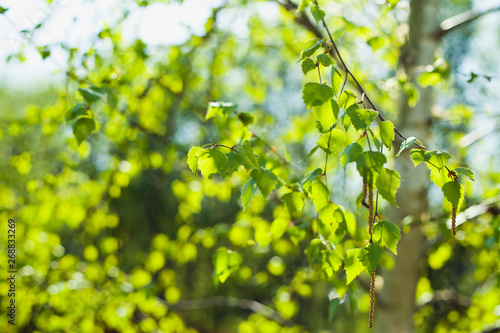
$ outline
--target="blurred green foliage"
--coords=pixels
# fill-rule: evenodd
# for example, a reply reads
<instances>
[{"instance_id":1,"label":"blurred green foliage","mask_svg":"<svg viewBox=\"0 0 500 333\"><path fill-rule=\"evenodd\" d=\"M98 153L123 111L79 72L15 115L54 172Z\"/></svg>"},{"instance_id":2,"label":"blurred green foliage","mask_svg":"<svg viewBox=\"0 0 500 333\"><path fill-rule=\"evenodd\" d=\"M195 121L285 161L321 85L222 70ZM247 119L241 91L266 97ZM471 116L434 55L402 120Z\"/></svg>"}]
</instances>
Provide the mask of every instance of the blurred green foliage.
<instances>
[{"instance_id":1,"label":"blurred green foliage","mask_svg":"<svg viewBox=\"0 0 500 333\"><path fill-rule=\"evenodd\" d=\"M205 26L205 32L177 45L146 45L141 39L125 43L121 21L100 31L92 45L75 49L60 45L68 54L66 83L39 91L12 91L5 87L0 90L1 119L0 220L16 219L18 332L366 332L370 297L366 288L370 276L360 271L379 262L388 271L394 264L393 255L377 246L362 248L368 238L366 210L356 210L356 199L362 187L353 163L363 150L360 145L345 150L345 143L359 141L359 129L365 129L373 120L369 110L351 110L342 130L334 129L333 140L318 135L317 128L325 132L335 121L329 110L349 109L356 99L348 93L338 96L342 73L320 67L324 80L335 89L324 89L317 83L307 83L305 87L318 88L303 101L314 112L308 112L301 98L302 86L308 81L317 82L317 73L309 62L296 63L318 51L317 40L303 51L303 44L315 37L294 19L298 13L271 1L234 1L214 9ZM451 205L458 198L444 190L430 210L432 220L425 225L428 255L421 264L414 317L418 332L473 332L500 324L500 219L498 209L500 173L494 167L476 177L478 185L464 179L462 210L474 206L487 208L460 225L455 239L446 227ZM325 3L326 18L352 69L388 117L397 123L397 94L405 92L411 105L419 99L417 88L395 72L404 40L394 16L397 2L347 1ZM468 131L475 112L461 100L446 111L435 127L437 147L455 146L451 166L466 166L473 156L470 148L456 144ZM422 73L419 83L446 91L452 82L446 60L441 57L432 70ZM384 220L375 226L375 239L395 253L400 228ZM247 33L244 38L218 24L218 20L245 12ZM392 204L396 204L392 170L381 168L380 174L391 186L380 194ZM382 145L389 146L394 137L393 127L386 123L379 128ZM330 156L327 187L318 181L327 152ZM239 150L239 155L223 147L189 152L192 146L213 145L210 141ZM359 47L386 70L382 74L358 54ZM315 22L325 15L324 11L303 11ZM50 47L38 46L41 58L51 60ZM1 278L0 291L3 303L9 285ZM456 2L443 1L443 12L447 14ZM10 63L22 61L22 50L8 59ZM331 58L311 57L329 67ZM271 19L263 14L270 6L277 15ZM4 254L6 232L2 232L0 248ZM12 330L2 318L0 331ZM329 193L339 205L328 205ZM434 181L443 183L438 169ZM282 186L281 178L296 186ZM327 208L330 227L324 225ZM388 205L380 203L382 215ZM148 7L148 0L136 4ZM198 168L204 177L196 177Z\"/></svg>"}]
</instances>

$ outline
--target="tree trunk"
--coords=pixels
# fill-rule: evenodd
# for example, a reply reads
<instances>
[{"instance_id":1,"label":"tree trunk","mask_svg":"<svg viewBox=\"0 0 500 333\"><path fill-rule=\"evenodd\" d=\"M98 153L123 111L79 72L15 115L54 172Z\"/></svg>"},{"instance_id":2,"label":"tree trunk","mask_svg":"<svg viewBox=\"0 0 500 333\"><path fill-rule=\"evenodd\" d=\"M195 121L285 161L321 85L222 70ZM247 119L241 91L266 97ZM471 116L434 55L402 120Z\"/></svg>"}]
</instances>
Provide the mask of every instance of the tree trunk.
<instances>
[{"instance_id":1,"label":"tree trunk","mask_svg":"<svg viewBox=\"0 0 500 333\"><path fill-rule=\"evenodd\" d=\"M397 193L398 208L389 212L390 220L402 227L402 220L411 221L411 230L403 234L398 249L398 254L395 260L395 269L383 272L384 286L379 295L380 305L375 308L375 323L377 332L392 333L410 333L414 331L415 293L419 275L419 263L423 255L425 238L421 229L421 223L426 220L428 215L427 190L429 177L427 169L422 165L414 169L407 153L396 159L396 169L401 173L401 186ZM406 55L403 60L405 69L411 81L416 84L418 76L415 72L416 67L422 67L433 64L435 52L439 42L435 35L439 27L438 16L438 0L412 0L410 4L410 32ZM415 107L409 108L406 98L402 98L402 104L400 109L398 129L406 136L414 136L419 139L425 144L430 134L432 98L432 88L420 88L420 97Z\"/></svg>"}]
</instances>

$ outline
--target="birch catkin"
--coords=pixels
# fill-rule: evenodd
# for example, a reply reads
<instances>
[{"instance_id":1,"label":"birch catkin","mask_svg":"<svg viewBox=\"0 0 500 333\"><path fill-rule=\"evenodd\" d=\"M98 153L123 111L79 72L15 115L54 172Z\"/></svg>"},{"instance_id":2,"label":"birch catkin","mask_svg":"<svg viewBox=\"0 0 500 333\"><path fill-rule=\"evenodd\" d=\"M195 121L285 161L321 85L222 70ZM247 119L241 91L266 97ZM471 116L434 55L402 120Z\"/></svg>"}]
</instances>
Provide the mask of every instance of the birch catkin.
<instances>
[{"instance_id":1,"label":"birch catkin","mask_svg":"<svg viewBox=\"0 0 500 333\"><path fill-rule=\"evenodd\" d=\"M372 328L373 326L374 311L375 301L375 286L376 270L374 270L371 276L370 289L370 301L369 320L369 327Z\"/></svg>"}]
</instances>

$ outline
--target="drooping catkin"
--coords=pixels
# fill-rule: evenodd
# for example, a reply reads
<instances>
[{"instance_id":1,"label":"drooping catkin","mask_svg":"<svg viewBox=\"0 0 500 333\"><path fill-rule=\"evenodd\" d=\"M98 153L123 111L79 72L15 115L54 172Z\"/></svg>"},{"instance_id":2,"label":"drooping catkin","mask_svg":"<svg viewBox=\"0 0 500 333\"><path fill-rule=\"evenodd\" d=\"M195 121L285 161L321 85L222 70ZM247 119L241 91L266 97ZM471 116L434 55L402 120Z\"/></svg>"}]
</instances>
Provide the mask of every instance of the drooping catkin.
<instances>
[{"instance_id":1,"label":"drooping catkin","mask_svg":"<svg viewBox=\"0 0 500 333\"><path fill-rule=\"evenodd\" d=\"M367 183L366 179L363 178L363 183L362 198L361 202L365 203L365 202L367 195Z\"/></svg>"},{"instance_id":2,"label":"drooping catkin","mask_svg":"<svg viewBox=\"0 0 500 333\"><path fill-rule=\"evenodd\" d=\"M452 208L452 219L451 217L452 231L453 235L457 234L456 233L456 218L457 212L455 207L453 205Z\"/></svg>"},{"instance_id":3,"label":"drooping catkin","mask_svg":"<svg viewBox=\"0 0 500 333\"><path fill-rule=\"evenodd\" d=\"M368 184L368 196L369 214L368 218L369 232L370 236L372 235L373 219L374 208L373 201L373 189L370 184L369 186Z\"/></svg>"},{"instance_id":4,"label":"drooping catkin","mask_svg":"<svg viewBox=\"0 0 500 333\"><path fill-rule=\"evenodd\" d=\"M375 301L375 286L376 270L374 270L371 276L370 289L370 301L369 320L369 327L372 328L373 326L374 311Z\"/></svg>"}]
</instances>

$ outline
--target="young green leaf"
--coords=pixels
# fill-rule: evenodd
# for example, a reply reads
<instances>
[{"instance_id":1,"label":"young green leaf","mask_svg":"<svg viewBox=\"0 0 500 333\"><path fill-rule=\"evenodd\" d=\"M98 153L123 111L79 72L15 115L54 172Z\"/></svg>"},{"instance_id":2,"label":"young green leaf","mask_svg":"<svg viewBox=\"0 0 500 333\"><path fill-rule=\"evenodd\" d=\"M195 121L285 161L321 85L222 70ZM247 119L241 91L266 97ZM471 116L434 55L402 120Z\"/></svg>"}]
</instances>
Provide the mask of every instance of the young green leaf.
<instances>
[{"instance_id":1,"label":"young green leaf","mask_svg":"<svg viewBox=\"0 0 500 333\"><path fill-rule=\"evenodd\" d=\"M216 116L223 117L227 116L230 112L235 111L236 111L237 107L238 106L232 103L220 102L210 102L209 105L206 115L205 119L209 119Z\"/></svg>"},{"instance_id":2,"label":"young green leaf","mask_svg":"<svg viewBox=\"0 0 500 333\"><path fill-rule=\"evenodd\" d=\"M308 109L314 106L319 106L328 101L333 97L333 91L328 85L311 82L305 84L303 91L303 100L306 105Z\"/></svg>"},{"instance_id":3,"label":"young green leaf","mask_svg":"<svg viewBox=\"0 0 500 333\"><path fill-rule=\"evenodd\" d=\"M323 39L313 39L309 40L305 43L301 52L299 61L308 57L309 57L314 54L319 47L320 47L323 42Z\"/></svg>"},{"instance_id":4,"label":"young green leaf","mask_svg":"<svg viewBox=\"0 0 500 333\"><path fill-rule=\"evenodd\" d=\"M415 143L416 143L420 146L422 145L420 141L414 137L410 137L403 141L400 147L399 151L396 156L399 156L403 151L411 146Z\"/></svg>"},{"instance_id":5,"label":"young green leaf","mask_svg":"<svg viewBox=\"0 0 500 333\"><path fill-rule=\"evenodd\" d=\"M285 204L285 205L291 217L297 217L301 215L303 207L304 207L304 197L302 193L298 192L289 192L291 193L284 194L281 199Z\"/></svg>"},{"instance_id":6,"label":"young green leaf","mask_svg":"<svg viewBox=\"0 0 500 333\"><path fill-rule=\"evenodd\" d=\"M306 74L310 71L315 69L316 67L316 66L313 60L309 58L306 58L302 61L301 66L302 70L304 74Z\"/></svg>"},{"instance_id":7,"label":"young green leaf","mask_svg":"<svg viewBox=\"0 0 500 333\"><path fill-rule=\"evenodd\" d=\"M92 119L88 117L81 117L83 118L79 118L73 126L73 133L79 145L84 141L95 131L96 127L95 121Z\"/></svg>"},{"instance_id":8,"label":"young green leaf","mask_svg":"<svg viewBox=\"0 0 500 333\"><path fill-rule=\"evenodd\" d=\"M319 54L317 57L317 61L322 65L325 67L327 67L333 65L334 63L332 59L329 55L325 54Z\"/></svg>"},{"instance_id":9,"label":"young green leaf","mask_svg":"<svg viewBox=\"0 0 500 333\"><path fill-rule=\"evenodd\" d=\"M394 141L395 137L394 124L390 121L383 121L379 123L379 130L381 139L383 144L390 150L392 146L392 141Z\"/></svg>"},{"instance_id":10,"label":"young green leaf","mask_svg":"<svg viewBox=\"0 0 500 333\"><path fill-rule=\"evenodd\" d=\"M363 270L363 265L359 258L358 257L361 249L357 248L355 249L350 249L346 251L344 264L344 268L346 272L347 280L347 284L350 284Z\"/></svg>"},{"instance_id":11,"label":"young green leaf","mask_svg":"<svg viewBox=\"0 0 500 333\"><path fill-rule=\"evenodd\" d=\"M445 166L450 157L449 153L438 151L427 151L419 149L412 149L410 154L415 166L423 162L424 162L431 171L430 179L438 186L441 187L450 180L448 175L448 171Z\"/></svg>"},{"instance_id":12,"label":"young green leaf","mask_svg":"<svg viewBox=\"0 0 500 333\"><path fill-rule=\"evenodd\" d=\"M342 254L334 250L320 250L321 258L321 266L322 270L328 278L332 277L342 266L343 258Z\"/></svg>"},{"instance_id":13,"label":"young green leaf","mask_svg":"<svg viewBox=\"0 0 500 333\"><path fill-rule=\"evenodd\" d=\"M381 245L387 248L395 254L397 255L397 245L401 237L401 233L399 227L391 222L385 221L380 221L374 225L373 232L373 240L377 242Z\"/></svg>"},{"instance_id":14,"label":"young green leaf","mask_svg":"<svg viewBox=\"0 0 500 333\"><path fill-rule=\"evenodd\" d=\"M356 96L351 92L347 90L344 90L341 95L339 99L339 104L338 102L339 107L345 110L346 110L352 105L357 105L355 104L356 100Z\"/></svg>"},{"instance_id":15,"label":"young green leaf","mask_svg":"<svg viewBox=\"0 0 500 333\"><path fill-rule=\"evenodd\" d=\"M362 147L356 142L354 142L345 148L341 155L340 160L345 170L347 164L355 161L356 159L363 151Z\"/></svg>"},{"instance_id":16,"label":"young green leaf","mask_svg":"<svg viewBox=\"0 0 500 333\"><path fill-rule=\"evenodd\" d=\"M328 154L332 154L335 153L343 147L345 139L345 135L342 131L338 129L331 130L331 137L329 133L323 134L317 142L317 145ZM330 140L328 144L329 138Z\"/></svg>"},{"instance_id":17,"label":"young green leaf","mask_svg":"<svg viewBox=\"0 0 500 333\"><path fill-rule=\"evenodd\" d=\"M369 244L361 249L359 252L358 257L359 260L366 269L368 273L372 273L377 267L382 253L381 247L377 244Z\"/></svg>"},{"instance_id":18,"label":"young green leaf","mask_svg":"<svg viewBox=\"0 0 500 333\"><path fill-rule=\"evenodd\" d=\"M338 205L334 204L330 204L325 207L319 212L319 218L324 226L327 228L330 233L335 233L339 227L345 220L341 210L340 210Z\"/></svg>"},{"instance_id":19,"label":"young green leaf","mask_svg":"<svg viewBox=\"0 0 500 333\"><path fill-rule=\"evenodd\" d=\"M235 172L237 172L240 166L244 165L244 161L240 154L234 152L230 152L227 156L228 160L225 168L223 176L226 177L231 175Z\"/></svg>"},{"instance_id":20,"label":"young green leaf","mask_svg":"<svg viewBox=\"0 0 500 333\"><path fill-rule=\"evenodd\" d=\"M359 172L362 177L367 171L379 173L383 167L383 165L388 161L385 155L379 152L372 151L368 151L360 154L356 159L356 165Z\"/></svg>"},{"instance_id":21,"label":"young green leaf","mask_svg":"<svg viewBox=\"0 0 500 333\"><path fill-rule=\"evenodd\" d=\"M67 112L65 118L66 122L68 122L76 118L85 117L89 117L89 105L86 103L77 103L71 110Z\"/></svg>"},{"instance_id":22,"label":"young green leaf","mask_svg":"<svg viewBox=\"0 0 500 333\"><path fill-rule=\"evenodd\" d=\"M257 169L252 169L251 176L254 180L262 194L266 199L271 191L276 187L277 181L277 177L273 173L268 170L264 168Z\"/></svg>"},{"instance_id":23,"label":"young green leaf","mask_svg":"<svg viewBox=\"0 0 500 333\"><path fill-rule=\"evenodd\" d=\"M325 12L318 7L316 6L312 6L311 9L311 13L317 23L319 23L325 16Z\"/></svg>"},{"instance_id":24,"label":"young green leaf","mask_svg":"<svg viewBox=\"0 0 500 333\"><path fill-rule=\"evenodd\" d=\"M213 257L214 271L214 283L217 285L220 281L220 283L224 283L231 274L239 269L243 261L242 256L238 253L223 247L218 249L215 253Z\"/></svg>"},{"instance_id":25,"label":"young green leaf","mask_svg":"<svg viewBox=\"0 0 500 333\"><path fill-rule=\"evenodd\" d=\"M251 114L243 112L238 114L238 117L243 124L244 126L248 126L252 124L254 122L254 118Z\"/></svg>"},{"instance_id":26,"label":"young green leaf","mask_svg":"<svg viewBox=\"0 0 500 333\"><path fill-rule=\"evenodd\" d=\"M201 148L202 147L192 147L189 151L187 155L187 162L189 167L193 173L193 174L195 178L197 177L198 165L198 158L196 155Z\"/></svg>"},{"instance_id":27,"label":"young green leaf","mask_svg":"<svg viewBox=\"0 0 500 333\"><path fill-rule=\"evenodd\" d=\"M240 154L243 160L243 164L246 170L248 171L252 169L253 168L258 168L259 166L258 161L256 156L253 152L253 148L252 148L250 143L247 139L243 144L241 149L239 149Z\"/></svg>"},{"instance_id":28,"label":"young green leaf","mask_svg":"<svg viewBox=\"0 0 500 333\"><path fill-rule=\"evenodd\" d=\"M227 156L223 153L215 149L201 149L195 154L198 158L198 168L201 172L204 178L211 178L212 175L218 173L218 172L223 173L225 167L228 160Z\"/></svg>"},{"instance_id":29,"label":"young green leaf","mask_svg":"<svg viewBox=\"0 0 500 333\"><path fill-rule=\"evenodd\" d=\"M467 168L459 167L454 169L455 172L464 176L468 177L470 180L475 181L474 172L471 170Z\"/></svg>"},{"instance_id":30,"label":"young green leaf","mask_svg":"<svg viewBox=\"0 0 500 333\"><path fill-rule=\"evenodd\" d=\"M340 73L336 67L332 66L331 73L332 88L333 90L334 96L337 96L339 91L342 84L342 77Z\"/></svg>"},{"instance_id":31,"label":"young green leaf","mask_svg":"<svg viewBox=\"0 0 500 333\"><path fill-rule=\"evenodd\" d=\"M396 192L400 184L400 176L397 171L384 168L382 168L378 176L376 184L377 189L381 196L390 203L397 207L398 207L396 200Z\"/></svg>"},{"instance_id":32,"label":"young green leaf","mask_svg":"<svg viewBox=\"0 0 500 333\"><path fill-rule=\"evenodd\" d=\"M316 117L316 118L321 124L324 130L328 130L335 124L336 118L338 114L338 105L332 98L324 103L318 106L313 106L312 110Z\"/></svg>"},{"instance_id":33,"label":"young green leaf","mask_svg":"<svg viewBox=\"0 0 500 333\"><path fill-rule=\"evenodd\" d=\"M255 193L257 189L257 186L253 178L250 178L244 186L242 190L241 197L244 209L247 207L251 199Z\"/></svg>"},{"instance_id":34,"label":"young green leaf","mask_svg":"<svg viewBox=\"0 0 500 333\"><path fill-rule=\"evenodd\" d=\"M298 7L297 12L300 12L307 8L310 4L310 0L301 0L301 1Z\"/></svg>"},{"instance_id":35,"label":"young green leaf","mask_svg":"<svg viewBox=\"0 0 500 333\"><path fill-rule=\"evenodd\" d=\"M460 204L464 197L464 190L463 185L459 183L454 181L450 181L450 182L445 183L442 188L443 193L446 199L451 203L453 207L458 208Z\"/></svg>"},{"instance_id":36,"label":"young green leaf","mask_svg":"<svg viewBox=\"0 0 500 333\"><path fill-rule=\"evenodd\" d=\"M304 190L308 191L309 188L311 184L318 176L322 174L322 169L320 168L318 168L312 171L307 175L306 176L302 182L302 186Z\"/></svg>"},{"instance_id":37,"label":"young green leaf","mask_svg":"<svg viewBox=\"0 0 500 333\"><path fill-rule=\"evenodd\" d=\"M316 146L312 148L308 155L306 156L304 160L306 160L314 154L320 147L317 144Z\"/></svg>"},{"instance_id":38,"label":"young green leaf","mask_svg":"<svg viewBox=\"0 0 500 333\"><path fill-rule=\"evenodd\" d=\"M320 181L313 181L307 191L311 200L312 200L317 212L318 212L323 208L327 206L329 202L330 193L328 189L324 183Z\"/></svg>"},{"instance_id":39,"label":"young green leaf","mask_svg":"<svg viewBox=\"0 0 500 333\"><path fill-rule=\"evenodd\" d=\"M79 88L78 90L82 96L88 104L91 104L105 97L105 94L102 93L102 89L101 89L93 87L89 88Z\"/></svg>"},{"instance_id":40,"label":"young green leaf","mask_svg":"<svg viewBox=\"0 0 500 333\"><path fill-rule=\"evenodd\" d=\"M357 108L357 105L352 105L345 111L350 118L352 123L357 130L364 130L369 127L372 121L375 120L378 115L376 111L364 109Z\"/></svg>"},{"instance_id":41,"label":"young green leaf","mask_svg":"<svg viewBox=\"0 0 500 333\"><path fill-rule=\"evenodd\" d=\"M9 9L1 6L0 6L0 14L3 14Z\"/></svg>"}]
</instances>

